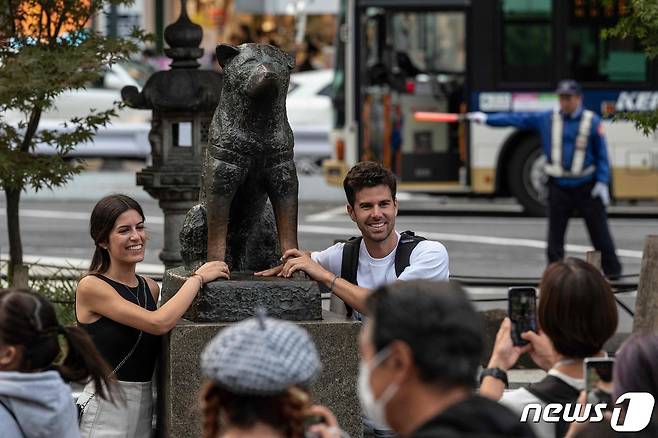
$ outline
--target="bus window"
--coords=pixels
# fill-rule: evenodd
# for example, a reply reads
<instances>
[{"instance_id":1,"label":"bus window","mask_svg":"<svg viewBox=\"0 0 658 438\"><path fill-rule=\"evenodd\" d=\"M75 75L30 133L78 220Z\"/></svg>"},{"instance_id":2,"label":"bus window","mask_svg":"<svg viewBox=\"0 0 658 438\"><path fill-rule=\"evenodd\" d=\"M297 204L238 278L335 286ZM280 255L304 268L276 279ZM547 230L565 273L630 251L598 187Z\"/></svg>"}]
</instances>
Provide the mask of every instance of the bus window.
<instances>
[{"instance_id":1,"label":"bus window","mask_svg":"<svg viewBox=\"0 0 658 438\"><path fill-rule=\"evenodd\" d=\"M503 53L502 80L508 82L546 82L552 80L553 39L552 30L553 4L552 0L501 0Z\"/></svg>"},{"instance_id":2,"label":"bus window","mask_svg":"<svg viewBox=\"0 0 658 438\"><path fill-rule=\"evenodd\" d=\"M418 71L439 73L440 72L463 73L465 68L465 21L464 14L460 12L445 12L441 13L419 14L415 13L400 13L393 16L393 30L392 41L397 58L399 67ZM402 55L406 53L406 61Z\"/></svg>"},{"instance_id":3,"label":"bus window","mask_svg":"<svg viewBox=\"0 0 658 438\"><path fill-rule=\"evenodd\" d=\"M612 0L604 5L597 2L590 2L586 4L583 0L571 0L570 6L568 26L566 30L567 58L567 66L568 76L585 83L590 82L643 82L647 80L647 58L637 43L632 39L621 39L615 38L603 39L601 35L603 29L613 26L620 17L628 13L627 1L621 0Z\"/></svg>"},{"instance_id":4,"label":"bus window","mask_svg":"<svg viewBox=\"0 0 658 438\"><path fill-rule=\"evenodd\" d=\"M465 101L464 89L466 34L466 14L462 11L409 11L367 7L361 18L362 31L360 45L359 69L363 78L360 82L359 112L361 121L359 159L380 161L406 181L423 182L457 182L466 158L465 147L460 147L459 127L455 124L431 124L415 121L412 114L416 111L459 112L461 103Z\"/></svg>"}]
</instances>

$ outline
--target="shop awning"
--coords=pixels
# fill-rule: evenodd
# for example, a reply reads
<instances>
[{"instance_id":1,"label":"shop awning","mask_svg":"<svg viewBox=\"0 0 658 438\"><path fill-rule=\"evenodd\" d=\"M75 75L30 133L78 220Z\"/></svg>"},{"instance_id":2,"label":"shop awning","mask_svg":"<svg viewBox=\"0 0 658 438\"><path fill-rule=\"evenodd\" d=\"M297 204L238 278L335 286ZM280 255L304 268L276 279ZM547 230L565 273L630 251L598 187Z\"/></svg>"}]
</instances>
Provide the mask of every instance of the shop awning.
<instances>
[{"instance_id":1,"label":"shop awning","mask_svg":"<svg viewBox=\"0 0 658 438\"><path fill-rule=\"evenodd\" d=\"M248 13L279 15L293 15L297 13L316 14L334 14L338 13L339 0L236 0L235 5L236 11Z\"/></svg>"}]
</instances>

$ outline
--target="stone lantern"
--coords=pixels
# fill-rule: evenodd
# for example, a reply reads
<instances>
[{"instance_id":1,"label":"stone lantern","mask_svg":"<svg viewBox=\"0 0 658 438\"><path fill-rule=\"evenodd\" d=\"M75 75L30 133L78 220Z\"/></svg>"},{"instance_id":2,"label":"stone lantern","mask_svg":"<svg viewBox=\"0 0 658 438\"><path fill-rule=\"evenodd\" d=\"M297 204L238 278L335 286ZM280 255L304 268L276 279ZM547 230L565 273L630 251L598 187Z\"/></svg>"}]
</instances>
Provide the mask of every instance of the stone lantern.
<instances>
[{"instance_id":1,"label":"stone lantern","mask_svg":"<svg viewBox=\"0 0 658 438\"><path fill-rule=\"evenodd\" d=\"M165 49L165 54L172 59L170 70L156 72L149 78L141 92L132 86L122 88L122 99L129 107L152 110L152 119L149 137L152 153L151 165L137 173L137 184L142 186L153 197L159 201L159 205L164 213L164 246L159 256L167 269L182 264L178 234L188 210L197 203L200 185L200 168L208 139L208 129L221 92L222 76L219 72L200 70L198 60L203 54L203 49L199 47L203 36L202 27L190 21L186 11L186 0L181 0L181 14L177 21L165 28L164 37L170 48Z\"/></svg>"}]
</instances>

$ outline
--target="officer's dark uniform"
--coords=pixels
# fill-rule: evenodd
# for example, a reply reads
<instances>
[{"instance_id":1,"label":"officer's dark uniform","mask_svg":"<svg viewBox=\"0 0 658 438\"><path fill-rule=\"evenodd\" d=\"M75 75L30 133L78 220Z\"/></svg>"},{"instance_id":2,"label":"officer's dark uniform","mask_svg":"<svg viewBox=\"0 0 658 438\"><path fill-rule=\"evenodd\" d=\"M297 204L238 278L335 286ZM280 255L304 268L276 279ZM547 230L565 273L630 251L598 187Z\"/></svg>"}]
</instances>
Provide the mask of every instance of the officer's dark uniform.
<instances>
[{"instance_id":1,"label":"officer's dark uniform","mask_svg":"<svg viewBox=\"0 0 658 438\"><path fill-rule=\"evenodd\" d=\"M528 113L501 113L487 115L486 124L493 126L513 126L520 129L535 130L539 132L543 149L547 159L546 172L549 176L548 189L548 208L549 226L547 256L550 263L564 258L564 237L569 219L576 208L584 218L593 245L602 255L602 267L605 274L613 278L621 274L621 266L615 252L615 247L608 227L606 209L600 197L592 197L592 190L597 181L609 185L610 173L606 144L602 131L599 117L591 111L580 108L572 114L568 115L555 111Z\"/></svg>"}]
</instances>

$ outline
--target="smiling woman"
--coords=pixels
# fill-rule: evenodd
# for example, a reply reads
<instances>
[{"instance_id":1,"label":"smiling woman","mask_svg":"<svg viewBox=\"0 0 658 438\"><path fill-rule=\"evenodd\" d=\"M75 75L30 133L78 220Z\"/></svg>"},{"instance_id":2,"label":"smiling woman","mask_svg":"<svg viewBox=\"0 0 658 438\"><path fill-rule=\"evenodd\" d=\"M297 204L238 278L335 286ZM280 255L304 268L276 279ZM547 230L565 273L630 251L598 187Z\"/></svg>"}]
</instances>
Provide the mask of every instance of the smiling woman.
<instances>
[{"instance_id":1,"label":"smiling woman","mask_svg":"<svg viewBox=\"0 0 658 438\"><path fill-rule=\"evenodd\" d=\"M136 275L136 265L143 260L147 238L144 215L141 206L129 196L117 194L102 198L93 209L90 221L90 234L96 246L88 274L80 280L76 292L76 317L79 325L90 334L101 355L110 365L124 395L124 403L112 404L96 396L93 385L87 385L77 402L82 412L80 428L82 436L127 437L151 437L153 403L151 383L161 344L160 335L167 333L187 309L203 284L218 278L228 278L229 270L224 262L209 262L200 267L168 302L158 308L159 287L153 279Z\"/></svg>"}]
</instances>

